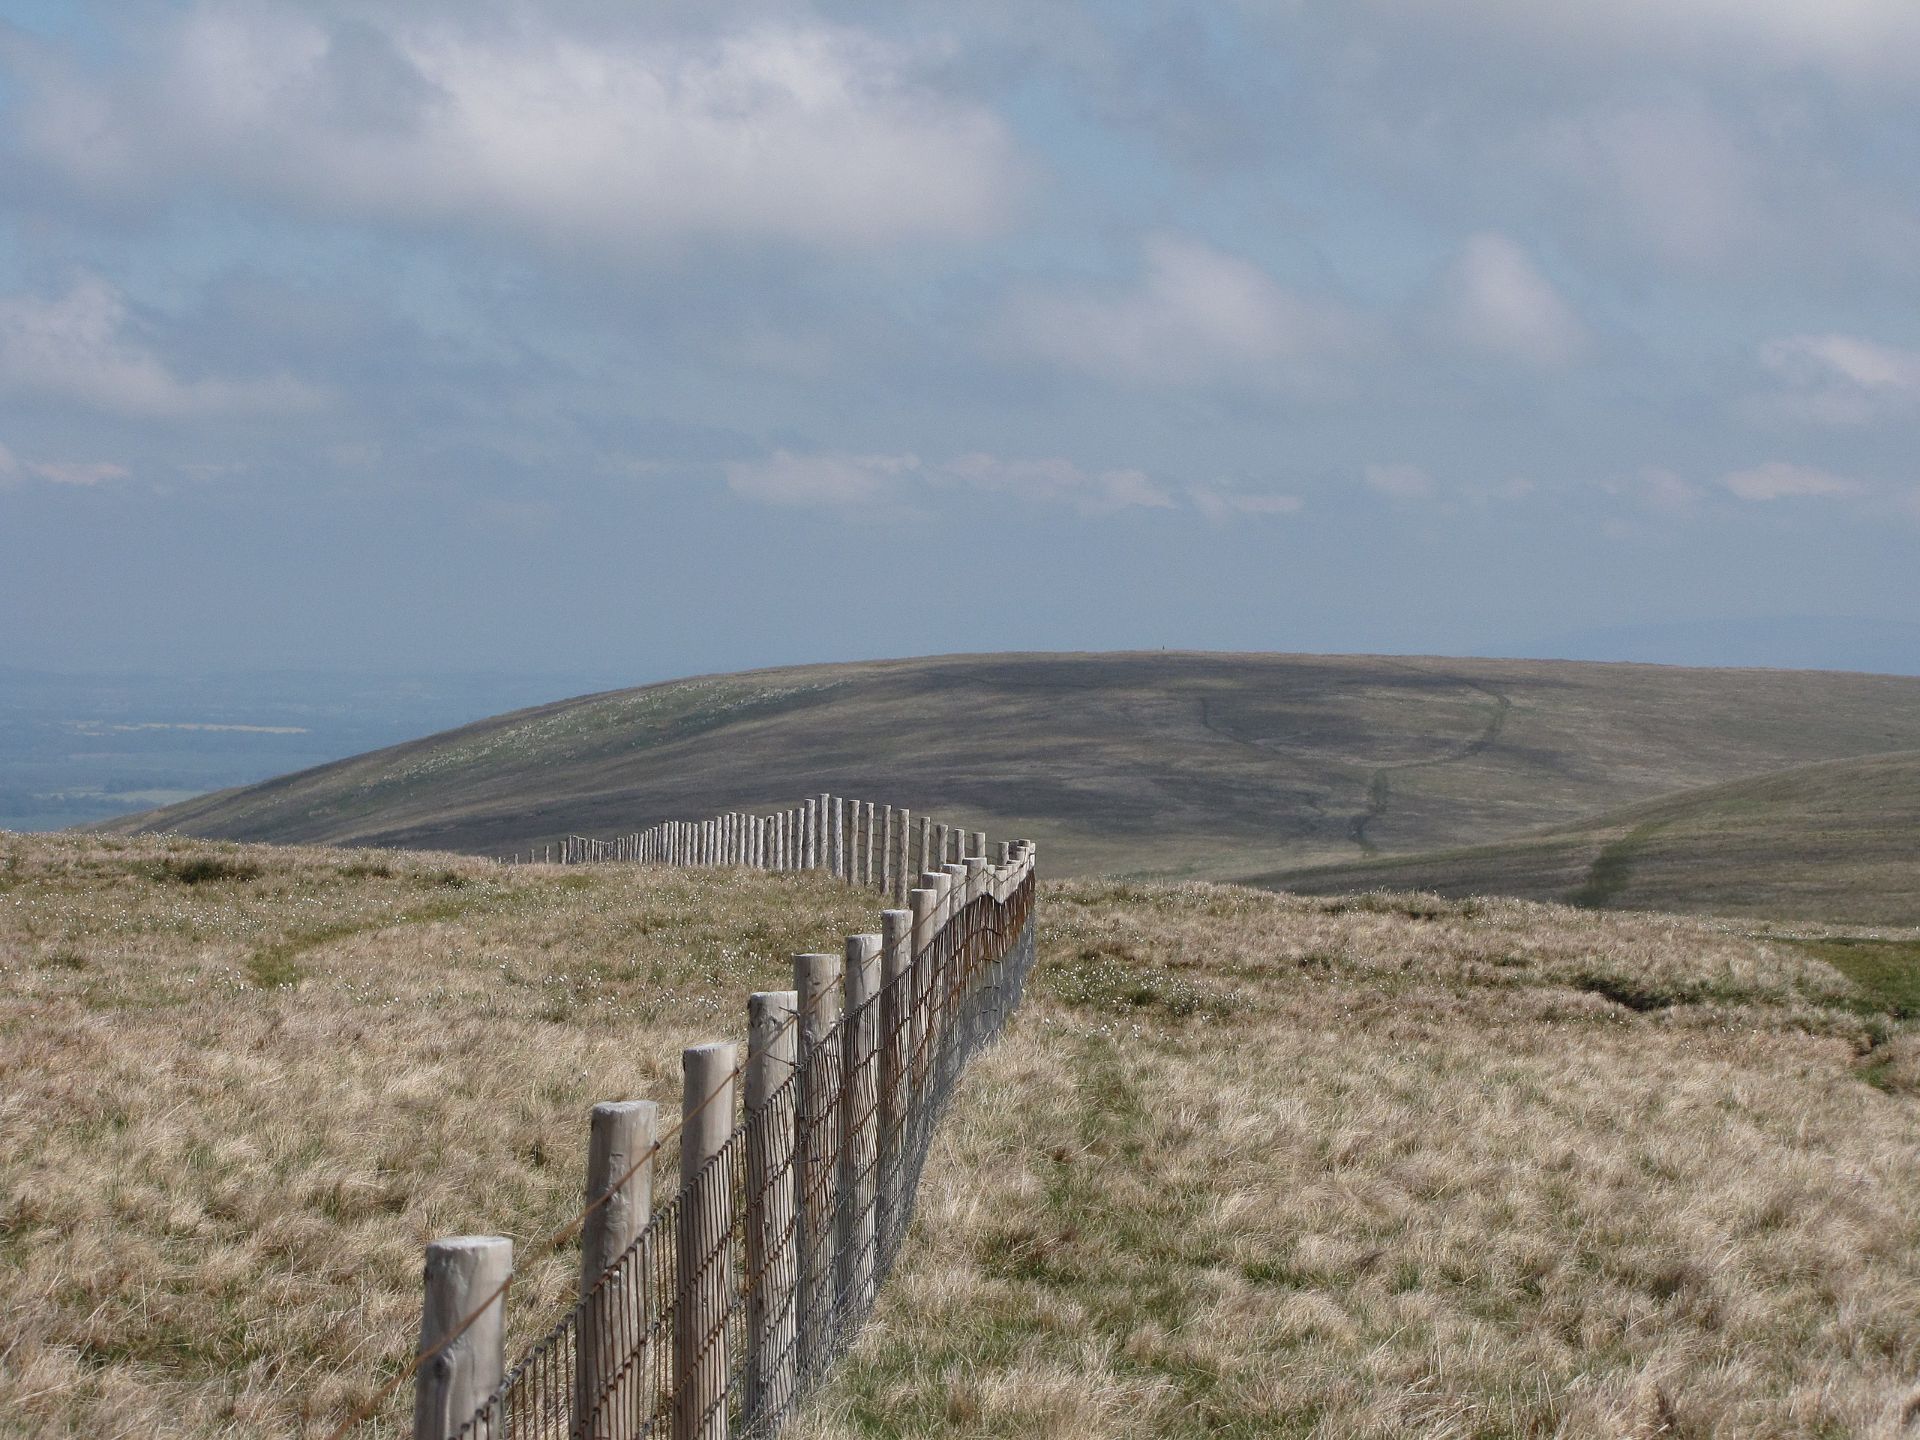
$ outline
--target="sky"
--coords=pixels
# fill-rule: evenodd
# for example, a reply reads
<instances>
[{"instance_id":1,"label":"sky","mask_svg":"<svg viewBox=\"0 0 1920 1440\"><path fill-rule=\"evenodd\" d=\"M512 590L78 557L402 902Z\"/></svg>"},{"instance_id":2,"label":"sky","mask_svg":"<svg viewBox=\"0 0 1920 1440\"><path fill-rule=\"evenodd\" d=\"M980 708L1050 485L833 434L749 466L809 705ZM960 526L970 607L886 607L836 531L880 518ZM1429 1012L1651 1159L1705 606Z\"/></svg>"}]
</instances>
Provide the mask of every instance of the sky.
<instances>
[{"instance_id":1,"label":"sky","mask_svg":"<svg viewBox=\"0 0 1920 1440\"><path fill-rule=\"evenodd\" d=\"M1276 0L830 4L288 0L8 0L0 19L0 615L0 665L46 668L585 671L634 681L779 663L978 650L1157 648L1577 655L1920 668L1920 9L1909 0Z\"/></svg>"}]
</instances>

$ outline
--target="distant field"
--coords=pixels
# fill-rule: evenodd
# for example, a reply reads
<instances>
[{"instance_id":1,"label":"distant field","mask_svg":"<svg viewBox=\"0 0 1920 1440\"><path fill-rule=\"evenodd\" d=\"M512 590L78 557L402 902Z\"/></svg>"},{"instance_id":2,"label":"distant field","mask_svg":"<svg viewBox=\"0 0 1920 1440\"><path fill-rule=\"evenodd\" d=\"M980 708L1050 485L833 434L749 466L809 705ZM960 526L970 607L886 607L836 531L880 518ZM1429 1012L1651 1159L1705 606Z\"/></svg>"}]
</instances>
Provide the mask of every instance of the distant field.
<instances>
[{"instance_id":1,"label":"distant field","mask_svg":"<svg viewBox=\"0 0 1920 1440\"><path fill-rule=\"evenodd\" d=\"M1920 747L1920 678L1513 661L1160 653L970 656L784 669L710 677L559 702L140 817L139 827L226 838L508 852L576 831L605 834L728 808L773 807L822 790L904 804L1004 834L1029 834L1044 844L1052 873L1222 877L1509 838L1693 787L1760 775L1787 766Z\"/></svg>"},{"instance_id":2,"label":"distant field","mask_svg":"<svg viewBox=\"0 0 1920 1440\"><path fill-rule=\"evenodd\" d=\"M1598 908L1669 910L1902 925L1920 924L1920 752L1793 768L1763 778L1710 787L1617 811L1582 824L1494 845L1255 875L1246 882L1318 895L1370 889L1421 890L1452 896L1488 894L1567 902Z\"/></svg>"},{"instance_id":3,"label":"distant field","mask_svg":"<svg viewBox=\"0 0 1920 1440\"><path fill-rule=\"evenodd\" d=\"M976 1066L931 1164L920 1219L872 1329L796 1435L1142 1436L1898 1435L1920 1359L1920 933L1748 925L1413 897L1291 898L1236 887L1050 883L1031 998L1005 1043ZM681 1044L742 1033L742 996L787 974L786 955L872 924L872 895L813 878L601 867L506 869L455 856L233 846L145 838L0 836L0 1436L317 1436L407 1354L415 1338L421 1245L433 1235L484 1229L529 1241L574 1212L589 1104L629 1094L673 1101ZM578 1256L565 1249L519 1275L510 1312L516 1346L568 1301Z\"/></svg>"}]
</instances>

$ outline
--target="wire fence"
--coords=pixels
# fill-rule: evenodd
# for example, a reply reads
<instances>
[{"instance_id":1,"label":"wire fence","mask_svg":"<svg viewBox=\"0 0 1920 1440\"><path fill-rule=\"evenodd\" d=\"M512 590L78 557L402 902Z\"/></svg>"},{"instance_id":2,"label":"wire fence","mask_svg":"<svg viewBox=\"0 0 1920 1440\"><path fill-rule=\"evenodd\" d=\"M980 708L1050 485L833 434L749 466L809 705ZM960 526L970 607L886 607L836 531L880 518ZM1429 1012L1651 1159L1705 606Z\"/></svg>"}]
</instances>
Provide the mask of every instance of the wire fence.
<instances>
[{"instance_id":1,"label":"wire fence","mask_svg":"<svg viewBox=\"0 0 1920 1440\"><path fill-rule=\"evenodd\" d=\"M984 852L985 836L902 808L822 794L796 806L767 813L729 812L704 821L666 821L643 829L610 836L567 835L556 841L498 857L504 864L633 862L685 866L734 865L775 871L820 870L855 883L872 885L901 905L922 872Z\"/></svg>"},{"instance_id":2,"label":"wire fence","mask_svg":"<svg viewBox=\"0 0 1920 1440\"><path fill-rule=\"evenodd\" d=\"M921 884L903 889L911 908L884 911L881 933L848 937L844 956L796 955L796 989L753 996L745 1062L726 1044L688 1050L678 1192L652 1205L650 1163L666 1137L652 1138L589 1186L589 1205L567 1230L641 1195L629 1241L583 1281L579 1302L508 1369L497 1350L507 1277L436 1301L433 1250L416 1372L415 1440L722 1440L773 1435L853 1341L906 1242L925 1159L967 1063L1008 1022L1034 961L1034 852L1028 841L1002 845L989 863L984 836L923 823ZM889 889L910 855L898 847L910 828L875 822L886 813L861 805L825 798L790 812L792 831L750 815L688 828L684 863L783 863L787 856ZM511 1247L503 1240L468 1237L463 1242ZM964 858L940 860L951 842ZM379 1428L399 1433L397 1415Z\"/></svg>"}]
</instances>

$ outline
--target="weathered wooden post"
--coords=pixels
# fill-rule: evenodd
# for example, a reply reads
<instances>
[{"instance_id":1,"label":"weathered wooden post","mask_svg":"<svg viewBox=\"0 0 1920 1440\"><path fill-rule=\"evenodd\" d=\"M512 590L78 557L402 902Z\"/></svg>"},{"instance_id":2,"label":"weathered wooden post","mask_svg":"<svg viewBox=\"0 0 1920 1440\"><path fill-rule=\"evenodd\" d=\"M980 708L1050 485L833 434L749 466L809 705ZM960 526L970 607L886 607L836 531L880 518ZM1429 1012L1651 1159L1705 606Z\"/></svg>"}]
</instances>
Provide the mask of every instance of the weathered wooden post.
<instances>
[{"instance_id":1,"label":"weathered wooden post","mask_svg":"<svg viewBox=\"0 0 1920 1440\"><path fill-rule=\"evenodd\" d=\"M875 802L862 802L862 850L861 883L867 886L878 884L879 869L875 853L876 829Z\"/></svg>"},{"instance_id":2,"label":"weathered wooden post","mask_svg":"<svg viewBox=\"0 0 1920 1440\"><path fill-rule=\"evenodd\" d=\"M504 1292L512 1271L512 1241L498 1236L458 1236L436 1240L427 1246L419 1353L424 1357L415 1375L414 1440L447 1440L469 1421L497 1388L504 1374ZM456 1335L455 1331L477 1311L481 1312Z\"/></svg>"},{"instance_id":3,"label":"weathered wooden post","mask_svg":"<svg viewBox=\"0 0 1920 1440\"><path fill-rule=\"evenodd\" d=\"M909 892L909 905L912 918L912 1027L911 1064L909 1080L916 1103L924 1103L924 1087L930 1069L936 958L935 945L941 924L939 877L928 871L920 876L923 885Z\"/></svg>"},{"instance_id":4,"label":"weathered wooden post","mask_svg":"<svg viewBox=\"0 0 1920 1440\"><path fill-rule=\"evenodd\" d=\"M914 913L910 910L893 908L882 911L882 953L876 1079L878 1245L882 1254L890 1253L897 1241L904 1197L902 1172L906 1123L909 1107L913 1036L912 975Z\"/></svg>"},{"instance_id":5,"label":"weathered wooden post","mask_svg":"<svg viewBox=\"0 0 1920 1440\"><path fill-rule=\"evenodd\" d=\"M909 868L911 815L909 810L903 809L899 812L899 822L894 840L892 882L888 890L888 896L896 906L904 906L906 893L912 883L912 873Z\"/></svg>"},{"instance_id":6,"label":"weathered wooden post","mask_svg":"<svg viewBox=\"0 0 1920 1440\"><path fill-rule=\"evenodd\" d=\"M829 822L829 872L835 879L844 879L846 875L844 846L847 832L844 798L835 797L830 801Z\"/></svg>"},{"instance_id":7,"label":"weathered wooden post","mask_svg":"<svg viewBox=\"0 0 1920 1440\"><path fill-rule=\"evenodd\" d=\"M931 1032L930 1047L938 1065L944 1067L952 1039L954 997L960 968L964 961L964 936L960 921L963 904L962 881L955 876L952 864L944 864L935 872L940 898L941 927L943 942L939 950L930 1014Z\"/></svg>"},{"instance_id":8,"label":"weathered wooden post","mask_svg":"<svg viewBox=\"0 0 1920 1440\"><path fill-rule=\"evenodd\" d=\"M828 954L795 955L795 980L800 1016L800 1107L796 1151L798 1162L796 1323L799 1373L803 1380L817 1372L828 1351L834 1320L835 1252L839 1137L838 1133L841 1057L829 1036L840 1019L840 957Z\"/></svg>"},{"instance_id":9,"label":"weathered wooden post","mask_svg":"<svg viewBox=\"0 0 1920 1440\"><path fill-rule=\"evenodd\" d=\"M871 1303L874 1291L875 1251L877 1051L882 934L866 933L846 937L843 976L843 1078L840 1108L841 1157L839 1191L837 1282L842 1312L860 1314Z\"/></svg>"},{"instance_id":10,"label":"weathered wooden post","mask_svg":"<svg viewBox=\"0 0 1920 1440\"><path fill-rule=\"evenodd\" d=\"M950 826L938 823L935 827L935 846L934 857L930 865L924 868L937 869L946 861L949 842Z\"/></svg>"},{"instance_id":11,"label":"weathered wooden post","mask_svg":"<svg viewBox=\"0 0 1920 1440\"><path fill-rule=\"evenodd\" d=\"M794 1155L799 1096L796 1075L799 1051L797 992L756 992L749 1000L749 1038L745 1102L747 1115L746 1280L748 1360L743 1415L756 1426L782 1413L796 1391L795 1291L796 1285Z\"/></svg>"},{"instance_id":12,"label":"weathered wooden post","mask_svg":"<svg viewBox=\"0 0 1920 1440\"><path fill-rule=\"evenodd\" d=\"M681 1139L681 1192L678 1211L673 1432L675 1440L728 1440L726 1390L729 1365L726 1320L733 1283L729 1234L732 1218L732 1176L726 1144L732 1128L736 1053L732 1043L716 1042L683 1050L683 1109Z\"/></svg>"},{"instance_id":13,"label":"weathered wooden post","mask_svg":"<svg viewBox=\"0 0 1920 1440\"><path fill-rule=\"evenodd\" d=\"M882 810L879 825L879 853L877 871L878 888L884 897L891 899L893 894L893 847L894 807L887 803Z\"/></svg>"},{"instance_id":14,"label":"weathered wooden post","mask_svg":"<svg viewBox=\"0 0 1920 1440\"><path fill-rule=\"evenodd\" d=\"M644 1345L643 1317L648 1307L636 1293L647 1278L627 1251L652 1214L652 1157L657 1129L657 1105L649 1100L599 1103L591 1111L586 1190L589 1210L582 1228L580 1291L582 1305L578 1338L575 1410L577 1434L587 1440L607 1440L636 1432L646 1421L648 1367L643 1354L626 1354L634 1345ZM620 1272L621 1265L636 1267L634 1274Z\"/></svg>"},{"instance_id":15,"label":"weathered wooden post","mask_svg":"<svg viewBox=\"0 0 1920 1440\"><path fill-rule=\"evenodd\" d=\"M972 847L968 858L978 857L984 860L987 855L987 834L983 831L976 831L973 835Z\"/></svg>"}]
</instances>

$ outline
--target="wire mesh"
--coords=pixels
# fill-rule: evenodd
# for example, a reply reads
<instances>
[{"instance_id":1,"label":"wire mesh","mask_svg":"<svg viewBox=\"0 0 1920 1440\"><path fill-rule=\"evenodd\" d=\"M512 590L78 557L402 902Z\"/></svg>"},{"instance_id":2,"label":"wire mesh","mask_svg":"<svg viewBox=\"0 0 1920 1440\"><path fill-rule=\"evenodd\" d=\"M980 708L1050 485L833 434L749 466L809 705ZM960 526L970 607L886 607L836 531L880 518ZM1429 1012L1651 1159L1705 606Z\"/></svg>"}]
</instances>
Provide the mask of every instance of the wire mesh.
<instances>
[{"instance_id":1,"label":"wire mesh","mask_svg":"<svg viewBox=\"0 0 1920 1440\"><path fill-rule=\"evenodd\" d=\"M572 1310L520 1358L491 1397L456 1433L461 1440L708 1440L772 1436L852 1342L908 1237L919 1181L935 1134L968 1060L998 1033L1016 1006L1035 957L1032 870L1004 902L984 892L964 905L873 995L799 1050L793 1071L762 1103L744 1112L723 1146L662 1205L624 1253L591 1284Z\"/></svg>"}]
</instances>

